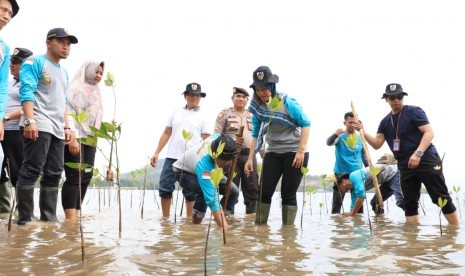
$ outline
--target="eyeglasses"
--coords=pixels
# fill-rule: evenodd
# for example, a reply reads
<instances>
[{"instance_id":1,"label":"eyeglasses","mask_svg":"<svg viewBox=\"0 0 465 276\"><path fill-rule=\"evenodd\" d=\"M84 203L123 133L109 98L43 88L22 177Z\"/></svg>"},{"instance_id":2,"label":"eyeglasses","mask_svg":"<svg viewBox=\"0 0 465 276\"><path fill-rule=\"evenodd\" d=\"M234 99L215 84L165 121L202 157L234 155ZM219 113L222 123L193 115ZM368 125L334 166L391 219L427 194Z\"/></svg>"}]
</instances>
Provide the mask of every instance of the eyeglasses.
<instances>
[{"instance_id":1,"label":"eyeglasses","mask_svg":"<svg viewBox=\"0 0 465 276\"><path fill-rule=\"evenodd\" d=\"M402 100L404 96L403 94L398 94L396 95L392 95L388 96L388 99L392 101L397 100Z\"/></svg>"},{"instance_id":2,"label":"eyeglasses","mask_svg":"<svg viewBox=\"0 0 465 276\"><path fill-rule=\"evenodd\" d=\"M23 61L17 58L14 57L10 59L10 63L14 65L21 64L22 62Z\"/></svg>"}]
</instances>

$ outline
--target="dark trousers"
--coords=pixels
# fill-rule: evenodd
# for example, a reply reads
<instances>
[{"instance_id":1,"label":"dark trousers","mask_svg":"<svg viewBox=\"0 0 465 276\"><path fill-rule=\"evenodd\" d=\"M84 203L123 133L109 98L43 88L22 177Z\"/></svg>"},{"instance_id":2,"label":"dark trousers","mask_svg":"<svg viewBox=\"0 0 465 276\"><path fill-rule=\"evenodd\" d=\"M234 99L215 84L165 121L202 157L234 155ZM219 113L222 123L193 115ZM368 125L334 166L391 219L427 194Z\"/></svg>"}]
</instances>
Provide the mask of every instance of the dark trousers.
<instances>
[{"instance_id":1,"label":"dark trousers","mask_svg":"<svg viewBox=\"0 0 465 276\"><path fill-rule=\"evenodd\" d=\"M295 157L295 152L284 153L280 154L271 152L265 154L263 161L263 165L261 177L262 177L262 197L261 202L268 204L271 204L272 198L277 186L279 180L282 176L281 185L281 189L282 205L297 206L296 193L300 185L303 175L300 169L292 167L292 163ZM307 151L304 156L304 162L303 166L307 167L309 155Z\"/></svg>"},{"instance_id":2,"label":"dark trousers","mask_svg":"<svg viewBox=\"0 0 465 276\"><path fill-rule=\"evenodd\" d=\"M24 160L21 167L18 180L17 185L21 187L33 187L41 172L42 172L42 177L40 183L41 187L58 187L60 182L64 164L64 147L65 143L63 139L60 139L50 133L44 132L39 132L39 136L36 141L25 139L23 148Z\"/></svg>"},{"instance_id":3,"label":"dark trousers","mask_svg":"<svg viewBox=\"0 0 465 276\"><path fill-rule=\"evenodd\" d=\"M13 186L16 186L18 179L20 169L24 158L23 155L23 135L20 130L4 130L4 140L1 142L4 154L4 158L2 166L1 179L1 183L8 181L8 175L10 179ZM9 164L9 169L7 163L7 159Z\"/></svg>"},{"instance_id":4,"label":"dark trousers","mask_svg":"<svg viewBox=\"0 0 465 276\"><path fill-rule=\"evenodd\" d=\"M420 193L422 183L423 183L433 203L437 205L439 196L440 197L447 200L447 204L442 209L443 214L449 214L455 212L456 208L453 203L447 187L445 183L445 179L443 173L442 162L438 154L430 156L425 156L422 158L418 167L414 169L400 168L401 180L401 189L404 196L404 200L405 216L413 216L418 215L418 212Z\"/></svg>"},{"instance_id":5,"label":"dark trousers","mask_svg":"<svg viewBox=\"0 0 465 276\"><path fill-rule=\"evenodd\" d=\"M66 179L63 185L61 193L62 195L62 205L64 209L80 209L81 202L80 199L83 200L85 196L88 186L93 176L93 169L89 168L81 170L81 197L79 194L79 170L71 168L65 165L64 167ZM81 144L82 163L90 166L93 168L95 159L96 151L96 147L91 146L87 145ZM65 145L64 153L64 157L65 163L74 163L79 164L80 154L72 155L69 151L69 147Z\"/></svg>"},{"instance_id":6,"label":"dark trousers","mask_svg":"<svg viewBox=\"0 0 465 276\"><path fill-rule=\"evenodd\" d=\"M253 171L249 176L244 172L244 168L246 163L248 159L248 155L239 154L237 159L236 168L235 167L236 176L233 180L236 186L241 188L244 200L244 205L249 206L255 204L258 200L259 189L258 182L257 161L254 156L253 163Z\"/></svg>"}]
</instances>

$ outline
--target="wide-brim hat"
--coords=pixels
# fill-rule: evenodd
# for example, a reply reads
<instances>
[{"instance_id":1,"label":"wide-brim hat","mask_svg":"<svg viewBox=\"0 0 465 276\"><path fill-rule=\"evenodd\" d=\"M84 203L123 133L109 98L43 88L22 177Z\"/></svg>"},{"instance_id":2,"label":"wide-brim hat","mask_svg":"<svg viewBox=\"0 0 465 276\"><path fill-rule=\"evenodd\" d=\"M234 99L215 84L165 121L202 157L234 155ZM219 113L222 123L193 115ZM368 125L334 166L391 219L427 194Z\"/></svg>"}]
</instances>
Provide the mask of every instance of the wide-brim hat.
<instances>
[{"instance_id":1,"label":"wide-brim hat","mask_svg":"<svg viewBox=\"0 0 465 276\"><path fill-rule=\"evenodd\" d=\"M12 18L15 17L19 10L19 5L18 5L16 0L9 0L10 4L11 2L12 7L12 11L13 13Z\"/></svg>"},{"instance_id":2,"label":"wide-brim hat","mask_svg":"<svg viewBox=\"0 0 465 276\"><path fill-rule=\"evenodd\" d=\"M188 85L187 83L186 89L182 94L188 93L199 94L200 94L202 98L206 97L206 93L202 92L201 89L201 85L197 83L189 83Z\"/></svg>"},{"instance_id":3,"label":"wide-brim hat","mask_svg":"<svg viewBox=\"0 0 465 276\"><path fill-rule=\"evenodd\" d=\"M24 48L20 48L18 47L16 48L15 48L11 56L11 58L17 58L21 60L21 61L34 54L33 53L33 52L28 49Z\"/></svg>"},{"instance_id":4,"label":"wide-brim hat","mask_svg":"<svg viewBox=\"0 0 465 276\"><path fill-rule=\"evenodd\" d=\"M67 30L63 28L52 28L47 34L47 40L50 40L56 38L62 38L66 37L70 39L70 43L72 44L76 44L78 43L78 39L73 35L67 32Z\"/></svg>"},{"instance_id":5,"label":"wide-brim hat","mask_svg":"<svg viewBox=\"0 0 465 276\"><path fill-rule=\"evenodd\" d=\"M269 83L278 83L279 81L279 76L275 74L273 74L270 68L266 66L259 66L253 73L253 83L249 86L250 88L255 87L264 87Z\"/></svg>"},{"instance_id":6,"label":"wide-brim hat","mask_svg":"<svg viewBox=\"0 0 465 276\"><path fill-rule=\"evenodd\" d=\"M385 153L384 155L380 157L376 163L379 164L385 164L390 165L397 164L397 161L392 153Z\"/></svg>"},{"instance_id":7,"label":"wide-brim hat","mask_svg":"<svg viewBox=\"0 0 465 276\"><path fill-rule=\"evenodd\" d=\"M391 83L386 86L385 93L384 93L382 98L380 99L383 99L392 95L402 94L408 96L408 93L404 92L402 86L399 84L395 83Z\"/></svg>"},{"instance_id":8,"label":"wide-brim hat","mask_svg":"<svg viewBox=\"0 0 465 276\"><path fill-rule=\"evenodd\" d=\"M220 143L224 143L224 147L222 153L217 158L225 161L229 161L233 159L236 153L238 153L238 148L236 143L232 137L223 134L222 133L219 137L214 140L211 144L211 148L212 152L216 152L220 144Z\"/></svg>"},{"instance_id":9,"label":"wide-brim hat","mask_svg":"<svg viewBox=\"0 0 465 276\"><path fill-rule=\"evenodd\" d=\"M238 94L236 93L240 93L246 95L248 97L250 96L248 92L245 89L237 87L234 87L233 90L233 95Z\"/></svg>"}]
</instances>

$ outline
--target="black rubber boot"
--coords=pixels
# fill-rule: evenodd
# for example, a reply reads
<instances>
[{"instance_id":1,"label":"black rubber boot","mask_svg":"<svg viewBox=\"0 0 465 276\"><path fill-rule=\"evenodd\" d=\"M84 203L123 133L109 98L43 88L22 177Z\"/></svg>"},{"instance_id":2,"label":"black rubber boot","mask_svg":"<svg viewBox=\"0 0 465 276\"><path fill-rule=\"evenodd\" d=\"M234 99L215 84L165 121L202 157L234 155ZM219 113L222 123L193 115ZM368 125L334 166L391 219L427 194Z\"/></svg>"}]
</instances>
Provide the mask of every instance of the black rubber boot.
<instances>
[{"instance_id":1,"label":"black rubber boot","mask_svg":"<svg viewBox=\"0 0 465 276\"><path fill-rule=\"evenodd\" d=\"M41 187L40 192L39 206L40 208L40 220L43 221L58 222L58 220L56 216L56 211L58 192L58 187Z\"/></svg>"},{"instance_id":2,"label":"black rubber boot","mask_svg":"<svg viewBox=\"0 0 465 276\"><path fill-rule=\"evenodd\" d=\"M11 209L11 194L9 184L8 182L2 182L4 183L0 183L0 213L9 213Z\"/></svg>"},{"instance_id":3,"label":"black rubber boot","mask_svg":"<svg viewBox=\"0 0 465 276\"><path fill-rule=\"evenodd\" d=\"M20 225L24 225L31 221L31 220L33 216L34 206L34 186L29 186L25 187L17 186L17 199L18 219L17 224Z\"/></svg>"}]
</instances>

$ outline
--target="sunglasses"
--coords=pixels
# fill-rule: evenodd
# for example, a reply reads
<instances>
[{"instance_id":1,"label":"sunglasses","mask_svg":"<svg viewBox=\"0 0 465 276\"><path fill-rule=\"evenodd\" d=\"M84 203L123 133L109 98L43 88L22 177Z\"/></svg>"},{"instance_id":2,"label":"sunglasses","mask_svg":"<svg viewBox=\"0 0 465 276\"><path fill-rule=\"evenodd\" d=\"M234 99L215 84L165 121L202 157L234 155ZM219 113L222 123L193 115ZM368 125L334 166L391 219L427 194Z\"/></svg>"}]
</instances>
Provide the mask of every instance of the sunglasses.
<instances>
[{"instance_id":1,"label":"sunglasses","mask_svg":"<svg viewBox=\"0 0 465 276\"><path fill-rule=\"evenodd\" d=\"M391 95L387 97L388 99L392 101L397 100L402 100L404 96L403 94L398 94L396 95Z\"/></svg>"}]
</instances>

